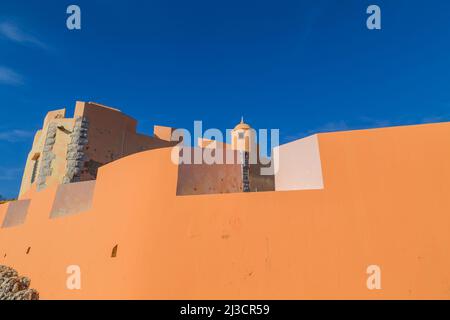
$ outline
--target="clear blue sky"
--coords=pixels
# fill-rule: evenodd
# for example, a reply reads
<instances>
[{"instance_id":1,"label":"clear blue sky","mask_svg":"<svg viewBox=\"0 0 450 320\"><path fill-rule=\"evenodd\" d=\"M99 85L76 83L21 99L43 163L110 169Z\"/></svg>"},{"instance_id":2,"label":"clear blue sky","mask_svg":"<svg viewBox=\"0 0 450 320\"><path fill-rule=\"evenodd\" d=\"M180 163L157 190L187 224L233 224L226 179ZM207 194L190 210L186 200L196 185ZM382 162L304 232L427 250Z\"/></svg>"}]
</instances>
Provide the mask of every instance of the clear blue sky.
<instances>
[{"instance_id":1,"label":"clear blue sky","mask_svg":"<svg viewBox=\"0 0 450 320\"><path fill-rule=\"evenodd\" d=\"M94 1L73 1L1 0L0 5L0 103L2 114L0 125L0 194L10 197L17 195L23 166L32 141L33 132L41 127L42 120L48 110L67 106L70 115L76 100L94 101L117 107L140 121L140 131L150 133L153 124L192 128L193 120L203 120L206 127L230 128L243 116L254 128L280 128L281 143L318 132L444 121L450 120L450 1L444 0L373 0L255 1L237 0L215 1L210 0ZM375 3L382 8L382 31L369 31L366 27L366 7ZM69 31L66 27L66 9L69 4L78 4L82 11L82 31Z\"/></svg>"}]
</instances>

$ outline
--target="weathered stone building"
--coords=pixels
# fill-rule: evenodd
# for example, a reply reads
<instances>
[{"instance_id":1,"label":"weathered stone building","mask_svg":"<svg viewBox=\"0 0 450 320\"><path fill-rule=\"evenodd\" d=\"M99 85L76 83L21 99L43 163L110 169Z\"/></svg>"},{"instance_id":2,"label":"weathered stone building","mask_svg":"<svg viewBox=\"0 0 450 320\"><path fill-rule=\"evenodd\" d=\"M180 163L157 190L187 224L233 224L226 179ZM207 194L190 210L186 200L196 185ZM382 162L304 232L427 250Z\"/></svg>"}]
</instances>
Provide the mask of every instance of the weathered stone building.
<instances>
[{"instance_id":1,"label":"weathered stone building","mask_svg":"<svg viewBox=\"0 0 450 320\"><path fill-rule=\"evenodd\" d=\"M32 148L29 154L23 175L20 196L25 193L35 184L38 191L50 185L84 181L95 180L97 175L97 171L100 166L121 158L141 151L155 149L175 145L170 141L172 128L155 126L154 137L140 134L136 132L137 121L116 109L91 102L77 102L73 118L66 118L66 109L50 111L45 118L42 129L36 133Z\"/></svg>"}]
</instances>

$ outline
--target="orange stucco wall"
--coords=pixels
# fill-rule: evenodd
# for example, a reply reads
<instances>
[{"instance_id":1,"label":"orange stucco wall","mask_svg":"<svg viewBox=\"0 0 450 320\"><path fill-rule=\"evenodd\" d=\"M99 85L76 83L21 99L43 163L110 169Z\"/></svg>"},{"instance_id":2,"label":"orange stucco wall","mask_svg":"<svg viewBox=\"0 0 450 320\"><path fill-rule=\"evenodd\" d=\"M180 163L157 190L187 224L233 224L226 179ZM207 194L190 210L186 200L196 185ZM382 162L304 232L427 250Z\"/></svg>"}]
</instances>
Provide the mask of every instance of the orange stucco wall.
<instances>
[{"instance_id":1,"label":"orange stucco wall","mask_svg":"<svg viewBox=\"0 0 450 320\"><path fill-rule=\"evenodd\" d=\"M0 264L9 265L32 278L32 286L38 289L44 299L110 298L115 299L327 299L340 298L381 299L402 298L449 299L450 293L450 123L325 134L318 135L325 189L296 191L187 196L176 196L178 168L170 162L170 148L139 153L101 167L95 187L92 210L56 219L48 219L56 189L51 187L38 193L30 193L31 202L26 222L18 227L0 229ZM369 291L366 286L366 268L373 264L381 266L382 291ZM66 290L67 265L80 265L82 274L82 290ZM111 258L111 249L118 244L117 258ZM5 209L3 204L0 209L0 219Z\"/></svg>"}]
</instances>

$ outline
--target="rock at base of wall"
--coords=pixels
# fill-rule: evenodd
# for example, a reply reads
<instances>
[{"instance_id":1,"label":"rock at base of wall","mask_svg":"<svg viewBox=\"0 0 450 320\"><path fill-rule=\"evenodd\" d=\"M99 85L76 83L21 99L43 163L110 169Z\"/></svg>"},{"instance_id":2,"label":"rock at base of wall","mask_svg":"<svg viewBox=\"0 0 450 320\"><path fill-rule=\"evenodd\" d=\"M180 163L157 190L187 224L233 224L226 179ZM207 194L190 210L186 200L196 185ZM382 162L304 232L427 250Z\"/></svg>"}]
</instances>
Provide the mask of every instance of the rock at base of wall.
<instances>
[{"instance_id":1,"label":"rock at base of wall","mask_svg":"<svg viewBox=\"0 0 450 320\"><path fill-rule=\"evenodd\" d=\"M24 277L18 275L17 271L9 267L0 265L0 300L39 300L39 293L35 290L29 288L31 282L28 278Z\"/></svg>"}]
</instances>

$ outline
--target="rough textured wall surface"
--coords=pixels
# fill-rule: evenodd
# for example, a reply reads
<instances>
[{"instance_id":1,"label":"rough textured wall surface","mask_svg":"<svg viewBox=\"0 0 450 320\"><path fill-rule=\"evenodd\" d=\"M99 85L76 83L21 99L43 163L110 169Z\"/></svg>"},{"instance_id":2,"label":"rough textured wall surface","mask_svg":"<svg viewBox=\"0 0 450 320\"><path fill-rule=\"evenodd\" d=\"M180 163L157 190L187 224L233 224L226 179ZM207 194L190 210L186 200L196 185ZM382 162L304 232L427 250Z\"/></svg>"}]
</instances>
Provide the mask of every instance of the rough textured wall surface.
<instances>
[{"instance_id":1,"label":"rough textured wall surface","mask_svg":"<svg viewBox=\"0 0 450 320\"><path fill-rule=\"evenodd\" d=\"M232 193L238 193L243 191L242 175L242 164L219 164L209 165L205 163L195 164L195 153L198 152L198 157L201 159L205 153L213 149L186 148L183 152L191 152L190 158L193 164L185 164L183 163L178 166L178 175L176 193L178 195L194 195L209 194ZM236 151L224 151L223 155L227 159L236 159L238 155Z\"/></svg>"},{"instance_id":2,"label":"rough textured wall surface","mask_svg":"<svg viewBox=\"0 0 450 320\"><path fill-rule=\"evenodd\" d=\"M0 265L0 300L39 300L39 293L34 289L29 288L31 281L27 277L19 276L17 272L13 269L9 267Z\"/></svg>"},{"instance_id":3,"label":"rough textured wall surface","mask_svg":"<svg viewBox=\"0 0 450 320\"><path fill-rule=\"evenodd\" d=\"M264 175L262 170L265 168L270 169L270 163L266 165L259 163L257 164L251 164L249 168L249 178L250 192L258 192L275 191L275 186L274 175Z\"/></svg>"}]
</instances>

